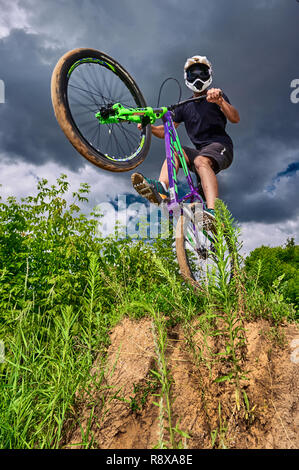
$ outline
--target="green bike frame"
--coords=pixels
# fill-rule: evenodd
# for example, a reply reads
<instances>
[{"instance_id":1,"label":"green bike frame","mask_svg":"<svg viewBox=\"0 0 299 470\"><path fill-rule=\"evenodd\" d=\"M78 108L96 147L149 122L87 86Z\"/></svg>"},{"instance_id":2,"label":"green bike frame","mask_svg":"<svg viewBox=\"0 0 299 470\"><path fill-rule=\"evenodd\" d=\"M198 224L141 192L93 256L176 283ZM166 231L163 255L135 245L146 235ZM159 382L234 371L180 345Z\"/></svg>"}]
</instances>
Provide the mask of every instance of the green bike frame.
<instances>
[{"instance_id":1,"label":"green bike frame","mask_svg":"<svg viewBox=\"0 0 299 470\"><path fill-rule=\"evenodd\" d=\"M175 215L179 216L182 211L183 203L188 201L200 203L202 208L206 209L205 203L199 192L197 187L194 186L190 172L185 159L180 141L173 122L173 110L178 106L184 103L192 101L197 101L201 98L190 99L172 106L157 108L148 107L142 108L128 108L119 103L100 109L95 116L101 124L108 124L119 123L123 121L132 122L136 124L141 124L143 127L148 124L154 124L157 119L162 119L164 126L164 132L166 156L169 180L169 189L170 199L167 203L167 209L171 215ZM190 190L188 193L179 199L178 191L177 178L175 163L175 154L178 155L182 168L187 180ZM213 241L206 231L202 230L210 241Z\"/></svg>"},{"instance_id":2,"label":"green bike frame","mask_svg":"<svg viewBox=\"0 0 299 470\"><path fill-rule=\"evenodd\" d=\"M167 160L169 177L169 184L170 200L168 209L171 210L180 203L189 200L192 202L197 199L205 206L204 201L193 184L192 178L188 169L179 138L173 123L172 114L174 108L187 101L167 107L155 108L150 107L140 108L132 108L124 107L120 102L115 104L101 109L95 115L100 124L108 124L119 123L123 121L132 122L144 126L148 124L154 124L157 119L162 119L164 124L166 156ZM176 169L175 168L175 153L177 153L181 163L182 168L191 191L180 200L178 194ZM196 101L194 100L186 100L189 101Z\"/></svg>"}]
</instances>

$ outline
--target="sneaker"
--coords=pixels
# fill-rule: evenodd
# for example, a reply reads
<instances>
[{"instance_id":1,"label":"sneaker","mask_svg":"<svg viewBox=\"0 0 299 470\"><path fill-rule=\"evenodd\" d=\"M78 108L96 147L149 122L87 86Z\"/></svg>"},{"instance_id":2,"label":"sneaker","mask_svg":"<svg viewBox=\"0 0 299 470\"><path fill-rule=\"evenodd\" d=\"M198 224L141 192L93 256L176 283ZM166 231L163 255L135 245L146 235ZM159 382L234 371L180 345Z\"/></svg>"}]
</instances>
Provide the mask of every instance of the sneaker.
<instances>
[{"instance_id":1,"label":"sneaker","mask_svg":"<svg viewBox=\"0 0 299 470\"><path fill-rule=\"evenodd\" d=\"M169 196L169 192L165 190L161 182L154 179L147 178L139 173L132 173L131 178L132 184L135 190L143 197L147 198L151 203L159 205L165 199Z\"/></svg>"},{"instance_id":2,"label":"sneaker","mask_svg":"<svg viewBox=\"0 0 299 470\"><path fill-rule=\"evenodd\" d=\"M206 213L207 212L214 217L215 220L215 210L213 209L208 209L210 208L206 209Z\"/></svg>"}]
</instances>

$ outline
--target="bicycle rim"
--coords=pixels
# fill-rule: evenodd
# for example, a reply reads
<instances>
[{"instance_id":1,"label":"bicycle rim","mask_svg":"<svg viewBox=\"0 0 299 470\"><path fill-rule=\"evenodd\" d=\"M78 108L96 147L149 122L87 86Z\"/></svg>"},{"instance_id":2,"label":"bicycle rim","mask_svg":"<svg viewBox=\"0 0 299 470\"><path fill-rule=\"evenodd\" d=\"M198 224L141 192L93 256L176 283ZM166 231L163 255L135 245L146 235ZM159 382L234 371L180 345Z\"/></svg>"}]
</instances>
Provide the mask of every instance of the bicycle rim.
<instances>
[{"instance_id":1,"label":"bicycle rim","mask_svg":"<svg viewBox=\"0 0 299 470\"><path fill-rule=\"evenodd\" d=\"M127 171L134 168L143 161L149 150L151 137L151 128L149 124L141 130L137 129L137 124L126 122L111 124L100 124L95 115L103 107L110 106L117 102L129 107L145 107L146 103L142 94L136 83L124 68L114 59L99 51L91 49L75 49L65 54L57 63L52 75L51 86L52 102L57 120L64 133L80 154L97 166L110 171Z\"/></svg>"}]
</instances>

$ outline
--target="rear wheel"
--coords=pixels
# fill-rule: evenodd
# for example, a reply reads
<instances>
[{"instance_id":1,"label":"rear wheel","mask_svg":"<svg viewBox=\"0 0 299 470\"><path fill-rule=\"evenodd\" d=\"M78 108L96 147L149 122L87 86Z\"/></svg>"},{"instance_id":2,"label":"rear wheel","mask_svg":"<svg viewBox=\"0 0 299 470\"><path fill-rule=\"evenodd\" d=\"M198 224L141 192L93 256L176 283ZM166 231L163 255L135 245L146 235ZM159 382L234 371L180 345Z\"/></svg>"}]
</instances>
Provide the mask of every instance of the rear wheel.
<instances>
[{"instance_id":1,"label":"rear wheel","mask_svg":"<svg viewBox=\"0 0 299 470\"><path fill-rule=\"evenodd\" d=\"M202 210L202 205L194 203L185 205L182 213L177 222L176 229L176 247L177 257L182 277L195 286L200 288L207 284L211 276L217 272L217 257L214 244L217 236L215 225L205 214ZM231 255L231 251L228 240L224 240L225 248L223 255L226 260L227 282L232 279L233 267L233 258Z\"/></svg>"},{"instance_id":2,"label":"rear wheel","mask_svg":"<svg viewBox=\"0 0 299 470\"><path fill-rule=\"evenodd\" d=\"M143 162L149 150L151 138L151 126L147 125L140 131L134 123L125 122L113 124L100 124L95 115L101 108L119 102L126 107L146 107L145 99L134 80L122 66L114 59L99 51L91 49L75 49L65 54L58 62L52 74L51 89L52 101L56 118L66 136L79 153L93 164L106 170L119 172L131 170Z\"/></svg>"}]
</instances>

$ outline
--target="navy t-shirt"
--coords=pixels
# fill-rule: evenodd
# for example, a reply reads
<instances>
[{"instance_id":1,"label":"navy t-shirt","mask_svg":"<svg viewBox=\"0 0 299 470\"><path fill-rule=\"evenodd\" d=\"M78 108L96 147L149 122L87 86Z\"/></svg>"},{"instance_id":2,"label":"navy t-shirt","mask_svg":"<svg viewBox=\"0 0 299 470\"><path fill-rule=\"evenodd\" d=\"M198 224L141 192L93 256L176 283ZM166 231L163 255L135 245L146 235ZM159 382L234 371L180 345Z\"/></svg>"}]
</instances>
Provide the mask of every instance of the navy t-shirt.
<instances>
[{"instance_id":1,"label":"navy t-shirt","mask_svg":"<svg viewBox=\"0 0 299 470\"><path fill-rule=\"evenodd\" d=\"M230 137L225 130L227 120L224 114L216 103L210 103L204 98L197 102L190 102L176 108L174 112L174 122L179 123L184 122L187 133L194 146L199 149L213 142L218 142L233 149L233 143ZM227 96L223 93L224 98L229 104L230 102Z\"/></svg>"}]
</instances>

